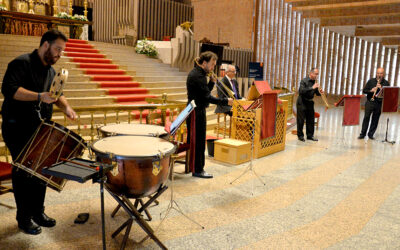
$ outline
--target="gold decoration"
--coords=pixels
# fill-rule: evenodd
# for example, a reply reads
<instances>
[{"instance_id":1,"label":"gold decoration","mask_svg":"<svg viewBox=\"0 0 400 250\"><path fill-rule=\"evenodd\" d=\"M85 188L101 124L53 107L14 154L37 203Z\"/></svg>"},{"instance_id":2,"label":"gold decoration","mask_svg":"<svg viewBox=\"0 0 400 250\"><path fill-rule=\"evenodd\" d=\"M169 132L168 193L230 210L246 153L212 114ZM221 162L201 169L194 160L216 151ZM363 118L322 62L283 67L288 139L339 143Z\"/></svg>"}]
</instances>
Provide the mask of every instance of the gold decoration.
<instances>
[{"instance_id":1,"label":"gold decoration","mask_svg":"<svg viewBox=\"0 0 400 250\"><path fill-rule=\"evenodd\" d=\"M69 15L72 16L73 12L72 3L73 5L72 0L70 0L69 3Z\"/></svg>"},{"instance_id":2,"label":"gold decoration","mask_svg":"<svg viewBox=\"0 0 400 250\"><path fill-rule=\"evenodd\" d=\"M84 0L84 15L87 19L87 15L88 11L87 10L88 4L87 0Z\"/></svg>"},{"instance_id":3,"label":"gold decoration","mask_svg":"<svg viewBox=\"0 0 400 250\"><path fill-rule=\"evenodd\" d=\"M57 16L58 14L58 4L57 0L54 0L53 5L53 16Z\"/></svg>"},{"instance_id":4,"label":"gold decoration","mask_svg":"<svg viewBox=\"0 0 400 250\"><path fill-rule=\"evenodd\" d=\"M29 0L29 9L28 13L30 14L34 14L34 9L33 11L34 5L33 0Z\"/></svg>"}]
</instances>

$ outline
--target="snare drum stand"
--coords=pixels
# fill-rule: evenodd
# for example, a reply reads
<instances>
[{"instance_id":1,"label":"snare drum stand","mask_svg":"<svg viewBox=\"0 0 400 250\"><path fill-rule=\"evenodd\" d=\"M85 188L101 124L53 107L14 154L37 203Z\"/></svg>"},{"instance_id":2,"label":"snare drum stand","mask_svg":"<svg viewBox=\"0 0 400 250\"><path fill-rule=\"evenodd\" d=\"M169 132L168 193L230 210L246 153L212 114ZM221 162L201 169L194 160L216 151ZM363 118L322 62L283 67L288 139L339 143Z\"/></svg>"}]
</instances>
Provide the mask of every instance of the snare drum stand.
<instances>
[{"instance_id":1,"label":"snare drum stand","mask_svg":"<svg viewBox=\"0 0 400 250\"><path fill-rule=\"evenodd\" d=\"M100 183L100 188L101 206L101 211L102 229L102 236L103 250L106 250L106 245L105 230L105 226L104 199L104 183L106 180L106 176L104 175L103 166L104 165L100 165L99 170L99 175L98 179L92 181Z\"/></svg>"}]
</instances>

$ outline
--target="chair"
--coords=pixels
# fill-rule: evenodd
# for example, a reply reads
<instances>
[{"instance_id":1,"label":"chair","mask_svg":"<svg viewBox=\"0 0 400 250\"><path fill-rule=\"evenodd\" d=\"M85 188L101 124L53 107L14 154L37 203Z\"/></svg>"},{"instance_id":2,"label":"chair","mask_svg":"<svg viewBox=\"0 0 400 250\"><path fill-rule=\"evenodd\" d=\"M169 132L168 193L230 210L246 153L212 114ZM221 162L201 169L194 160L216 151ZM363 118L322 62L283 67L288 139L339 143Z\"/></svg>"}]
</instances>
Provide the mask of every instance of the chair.
<instances>
[{"instance_id":1,"label":"chair","mask_svg":"<svg viewBox=\"0 0 400 250\"><path fill-rule=\"evenodd\" d=\"M320 114L317 112L315 112L315 113L314 117L315 115L314 120L315 118L315 123L314 123L316 127L316 129L318 129L319 123Z\"/></svg>"},{"instance_id":2,"label":"chair","mask_svg":"<svg viewBox=\"0 0 400 250\"><path fill-rule=\"evenodd\" d=\"M10 192L12 192L12 188L5 186L1 185L1 182L4 181L11 180L12 170L12 166L10 163L4 162L0 162L0 195L3 194Z\"/></svg>"},{"instance_id":3,"label":"chair","mask_svg":"<svg viewBox=\"0 0 400 250\"><path fill-rule=\"evenodd\" d=\"M223 131L221 133L223 136L224 139L227 135L228 136L230 137L231 131L231 126L232 120L230 117L229 126L228 128L227 119L227 115L228 117L230 116L225 113L217 113L217 124L215 130L216 130L215 133L218 138L221 130ZM220 121L222 115L223 117L223 128L220 128Z\"/></svg>"}]
</instances>

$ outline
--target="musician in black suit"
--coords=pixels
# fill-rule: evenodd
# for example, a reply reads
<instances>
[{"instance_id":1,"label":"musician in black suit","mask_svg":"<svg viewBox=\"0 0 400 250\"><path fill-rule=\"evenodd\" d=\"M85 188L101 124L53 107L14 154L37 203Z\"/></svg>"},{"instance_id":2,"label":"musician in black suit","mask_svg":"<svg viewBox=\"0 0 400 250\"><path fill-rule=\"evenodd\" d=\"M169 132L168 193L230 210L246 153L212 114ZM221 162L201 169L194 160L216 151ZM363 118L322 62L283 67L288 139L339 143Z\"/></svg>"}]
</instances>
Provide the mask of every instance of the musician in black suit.
<instances>
[{"instance_id":1,"label":"musician in black suit","mask_svg":"<svg viewBox=\"0 0 400 250\"><path fill-rule=\"evenodd\" d=\"M215 66L218 59L217 55L209 51L201 53L194 68L189 73L186 84L187 88L188 104L194 99L196 106L194 113L195 118L194 121L194 133L192 133L191 119L187 119L188 135L187 142L190 143L193 139L194 145L195 143L194 152L191 148L191 154L194 154L194 167L192 176L202 178L213 178L213 175L204 171L205 159L206 127L207 129L206 110L210 103L215 104L232 105L233 99L224 97L217 98L211 95L211 92L217 79L210 77L210 81L207 83L207 77L208 73L213 72Z\"/></svg>"},{"instance_id":2,"label":"musician in black suit","mask_svg":"<svg viewBox=\"0 0 400 250\"><path fill-rule=\"evenodd\" d=\"M226 87L233 91L234 94L236 99L242 99L242 98L239 92L238 85L237 81L234 78L236 74L236 70L235 66L231 65L227 66L225 77L220 81L225 84ZM232 110L231 112L232 107L228 105L224 105L220 104L215 108L215 113L224 113L229 115L232 116ZM218 82L219 86L217 89L217 93L219 97L229 97L228 93L225 91L224 87L222 87Z\"/></svg>"},{"instance_id":3,"label":"musician in black suit","mask_svg":"<svg viewBox=\"0 0 400 250\"><path fill-rule=\"evenodd\" d=\"M389 82L383 78L385 73L383 68L378 68L377 71L376 77L369 80L366 84L363 89L363 93L367 95L367 99L365 105L365 110L364 117L362 125L362 129L358 139L363 139L368 134L369 139L375 139L373 136L377 128L381 111L383 98L378 96L374 96L374 94L379 94L383 86L390 86Z\"/></svg>"}]
</instances>

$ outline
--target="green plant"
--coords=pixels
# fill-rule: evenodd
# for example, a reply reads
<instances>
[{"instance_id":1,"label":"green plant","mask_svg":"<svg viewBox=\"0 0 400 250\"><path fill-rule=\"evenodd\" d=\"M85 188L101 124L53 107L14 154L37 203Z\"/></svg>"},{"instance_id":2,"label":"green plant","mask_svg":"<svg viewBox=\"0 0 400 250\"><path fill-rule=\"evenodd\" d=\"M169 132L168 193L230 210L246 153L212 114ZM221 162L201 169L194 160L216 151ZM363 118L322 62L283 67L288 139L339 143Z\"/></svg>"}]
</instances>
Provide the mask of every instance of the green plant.
<instances>
[{"instance_id":1,"label":"green plant","mask_svg":"<svg viewBox=\"0 0 400 250\"><path fill-rule=\"evenodd\" d=\"M76 20L81 21L88 21L88 20L84 15L80 15L76 14L73 16L69 15L65 12L61 12L57 14L57 17L64 19Z\"/></svg>"},{"instance_id":2,"label":"green plant","mask_svg":"<svg viewBox=\"0 0 400 250\"><path fill-rule=\"evenodd\" d=\"M136 53L143 54L145 54L150 57L155 57L159 54L158 53L155 46L151 43L145 38L146 39L138 41L136 46L135 49Z\"/></svg>"}]
</instances>

